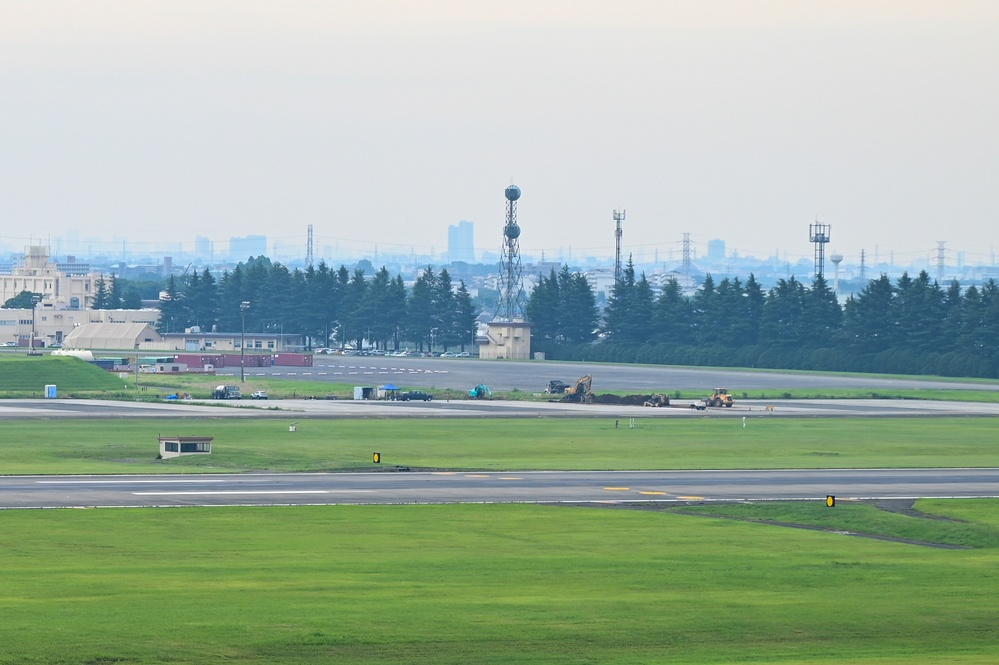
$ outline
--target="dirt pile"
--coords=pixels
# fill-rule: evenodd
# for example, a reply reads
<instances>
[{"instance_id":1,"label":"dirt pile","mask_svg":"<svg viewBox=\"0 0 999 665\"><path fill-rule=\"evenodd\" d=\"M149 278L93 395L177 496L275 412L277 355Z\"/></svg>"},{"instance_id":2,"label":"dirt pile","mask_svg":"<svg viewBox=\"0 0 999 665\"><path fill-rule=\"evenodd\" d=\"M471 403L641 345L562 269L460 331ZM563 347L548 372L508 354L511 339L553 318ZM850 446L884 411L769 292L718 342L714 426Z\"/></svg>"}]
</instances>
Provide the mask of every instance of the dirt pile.
<instances>
[{"instance_id":1,"label":"dirt pile","mask_svg":"<svg viewBox=\"0 0 999 665\"><path fill-rule=\"evenodd\" d=\"M594 394L593 399L593 403L601 404L628 405L642 406L645 402L653 397L652 395L634 395L620 396L612 394Z\"/></svg>"}]
</instances>

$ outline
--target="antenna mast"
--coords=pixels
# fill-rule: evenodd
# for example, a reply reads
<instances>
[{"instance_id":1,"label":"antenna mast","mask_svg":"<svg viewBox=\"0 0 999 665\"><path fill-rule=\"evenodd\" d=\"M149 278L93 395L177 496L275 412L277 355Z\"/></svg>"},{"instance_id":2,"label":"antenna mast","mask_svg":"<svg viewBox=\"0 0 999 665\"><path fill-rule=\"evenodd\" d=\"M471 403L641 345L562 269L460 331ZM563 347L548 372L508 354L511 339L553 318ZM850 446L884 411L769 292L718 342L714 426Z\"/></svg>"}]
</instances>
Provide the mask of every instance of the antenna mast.
<instances>
[{"instance_id":1,"label":"antenna mast","mask_svg":"<svg viewBox=\"0 0 999 665\"><path fill-rule=\"evenodd\" d=\"M619 283L621 278L621 241L623 233L622 228L622 222L625 218L626 211L622 210L613 210L613 218L616 224L615 235L616 244L615 263L615 269L614 276L615 284Z\"/></svg>"}]
</instances>

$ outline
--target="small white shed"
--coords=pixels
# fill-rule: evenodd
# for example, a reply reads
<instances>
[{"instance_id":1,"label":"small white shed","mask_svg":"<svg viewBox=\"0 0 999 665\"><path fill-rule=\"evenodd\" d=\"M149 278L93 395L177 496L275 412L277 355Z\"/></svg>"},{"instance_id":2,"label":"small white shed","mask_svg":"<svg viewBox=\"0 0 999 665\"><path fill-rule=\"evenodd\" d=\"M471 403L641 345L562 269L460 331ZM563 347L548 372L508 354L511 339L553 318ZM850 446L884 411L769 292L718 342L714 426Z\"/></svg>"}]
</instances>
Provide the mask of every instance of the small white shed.
<instances>
[{"instance_id":1,"label":"small white shed","mask_svg":"<svg viewBox=\"0 0 999 665\"><path fill-rule=\"evenodd\" d=\"M184 436L159 436L159 453L161 458L165 459L177 457L184 455L211 454L211 444L214 437Z\"/></svg>"}]
</instances>

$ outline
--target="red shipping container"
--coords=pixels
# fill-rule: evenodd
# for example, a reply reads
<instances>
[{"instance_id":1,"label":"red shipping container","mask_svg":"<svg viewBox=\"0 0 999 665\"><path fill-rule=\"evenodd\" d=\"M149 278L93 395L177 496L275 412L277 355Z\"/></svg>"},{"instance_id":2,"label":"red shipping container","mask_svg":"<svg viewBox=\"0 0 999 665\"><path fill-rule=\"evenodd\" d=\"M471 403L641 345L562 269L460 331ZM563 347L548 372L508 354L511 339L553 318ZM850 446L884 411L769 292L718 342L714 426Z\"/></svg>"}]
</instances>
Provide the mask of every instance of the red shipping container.
<instances>
[{"instance_id":1,"label":"red shipping container","mask_svg":"<svg viewBox=\"0 0 999 665\"><path fill-rule=\"evenodd\" d=\"M313 354L286 353L283 353L274 355L274 366L301 367L313 367Z\"/></svg>"}]
</instances>

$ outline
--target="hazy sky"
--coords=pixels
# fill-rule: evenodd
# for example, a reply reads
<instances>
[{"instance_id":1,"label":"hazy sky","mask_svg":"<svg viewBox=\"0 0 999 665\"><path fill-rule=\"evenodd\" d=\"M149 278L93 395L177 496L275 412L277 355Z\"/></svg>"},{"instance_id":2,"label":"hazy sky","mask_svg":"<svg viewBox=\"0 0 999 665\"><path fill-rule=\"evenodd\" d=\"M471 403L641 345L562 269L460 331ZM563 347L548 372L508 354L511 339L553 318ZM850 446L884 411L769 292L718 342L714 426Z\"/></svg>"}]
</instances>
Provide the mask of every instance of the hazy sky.
<instances>
[{"instance_id":1,"label":"hazy sky","mask_svg":"<svg viewBox=\"0 0 999 665\"><path fill-rule=\"evenodd\" d=\"M315 226L316 245L385 252L445 252L448 224L473 220L477 250L499 251L507 184L520 185L521 251L548 256L614 255L613 209L625 209L623 252L665 259L688 231L700 255L715 237L743 255L811 256L807 225L816 221L832 225L830 250L855 260L861 249L902 260L936 255L936 241L947 241L948 263L962 250L968 262L990 262L999 233L999 1L852 1L428 0L408 2L346 1L0 1L0 243L17 247L77 228L82 236L192 244L198 234L227 247L229 237L256 233L304 249L308 223Z\"/></svg>"}]
</instances>

